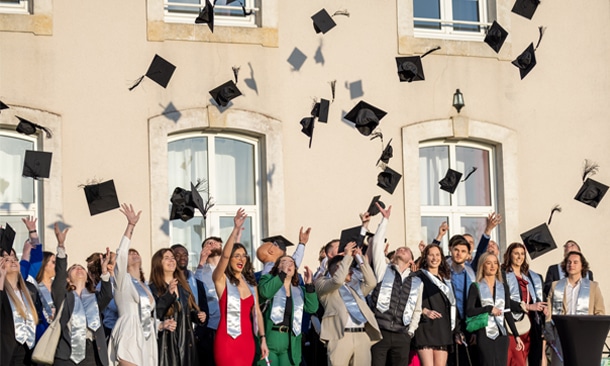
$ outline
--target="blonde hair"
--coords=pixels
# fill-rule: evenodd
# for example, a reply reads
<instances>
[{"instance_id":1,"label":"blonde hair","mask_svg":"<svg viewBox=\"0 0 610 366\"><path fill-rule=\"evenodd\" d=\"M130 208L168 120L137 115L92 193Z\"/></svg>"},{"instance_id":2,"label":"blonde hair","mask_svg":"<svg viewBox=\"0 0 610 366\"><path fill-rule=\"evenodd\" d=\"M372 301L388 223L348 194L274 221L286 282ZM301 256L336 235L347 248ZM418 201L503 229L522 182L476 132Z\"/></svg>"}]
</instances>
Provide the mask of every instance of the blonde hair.
<instances>
[{"instance_id":1,"label":"blonde hair","mask_svg":"<svg viewBox=\"0 0 610 366\"><path fill-rule=\"evenodd\" d=\"M27 304L29 308L35 324L38 324L39 321L37 311L28 289L25 282L19 272L17 279L17 288L21 291L22 297ZM28 319L27 314L27 310L24 306L23 301L19 299L15 291L6 278L4 286L6 290L8 296L16 308L19 315L24 319Z\"/></svg>"},{"instance_id":2,"label":"blonde hair","mask_svg":"<svg viewBox=\"0 0 610 366\"><path fill-rule=\"evenodd\" d=\"M499 259L496 255L492 253L486 252L481 256L479 260L478 265L476 276L476 281L478 282L484 277L483 270L484 264L486 261L488 257L492 256L497 259L498 264L498 268L495 276L496 278L499 282L503 282L502 279L499 263Z\"/></svg>"}]
</instances>

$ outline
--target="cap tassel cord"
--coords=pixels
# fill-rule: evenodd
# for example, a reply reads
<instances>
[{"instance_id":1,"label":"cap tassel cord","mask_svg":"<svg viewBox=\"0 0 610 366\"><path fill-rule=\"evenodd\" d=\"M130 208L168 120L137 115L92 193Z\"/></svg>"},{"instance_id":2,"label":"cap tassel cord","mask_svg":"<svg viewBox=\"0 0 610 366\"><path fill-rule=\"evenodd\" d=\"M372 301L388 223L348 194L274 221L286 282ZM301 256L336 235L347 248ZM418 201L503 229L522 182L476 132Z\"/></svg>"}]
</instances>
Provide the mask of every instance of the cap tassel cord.
<instances>
[{"instance_id":1,"label":"cap tassel cord","mask_svg":"<svg viewBox=\"0 0 610 366\"><path fill-rule=\"evenodd\" d=\"M232 69L234 75L235 83L236 85L238 82L238 74L240 69L241 68L237 66L233 66Z\"/></svg>"},{"instance_id":2,"label":"cap tassel cord","mask_svg":"<svg viewBox=\"0 0 610 366\"><path fill-rule=\"evenodd\" d=\"M339 15L343 16L350 17L350 14L347 9L342 9L335 11L332 16L334 17L335 16Z\"/></svg>"},{"instance_id":3,"label":"cap tassel cord","mask_svg":"<svg viewBox=\"0 0 610 366\"><path fill-rule=\"evenodd\" d=\"M562 212L562 208L558 205L555 205L551 212L548 220L547 225L550 225L552 220L552 218L555 212Z\"/></svg>"},{"instance_id":4,"label":"cap tassel cord","mask_svg":"<svg viewBox=\"0 0 610 366\"><path fill-rule=\"evenodd\" d=\"M134 85L132 85L129 89L129 91L133 90L135 88L141 83L145 76L146 75L143 75L135 81Z\"/></svg>"},{"instance_id":5,"label":"cap tassel cord","mask_svg":"<svg viewBox=\"0 0 610 366\"><path fill-rule=\"evenodd\" d=\"M592 176L596 174L599 168L598 164L587 159L585 159L583 173L582 180L583 182L588 178L586 177Z\"/></svg>"},{"instance_id":6,"label":"cap tassel cord","mask_svg":"<svg viewBox=\"0 0 610 366\"><path fill-rule=\"evenodd\" d=\"M331 87L332 101L333 102L335 101L336 85L336 80L333 80L329 82L329 83Z\"/></svg>"},{"instance_id":7,"label":"cap tassel cord","mask_svg":"<svg viewBox=\"0 0 610 366\"><path fill-rule=\"evenodd\" d=\"M539 38L534 50L538 50L536 49L538 48L544 33L547 27L541 26L538 27L539 31Z\"/></svg>"},{"instance_id":8,"label":"cap tassel cord","mask_svg":"<svg viewBox=\"0 0 610 366\"><path fill-rule=\"evenodd\" d=\"M476 167L472 167L472 168L469 172L461 182L465 182L478 168Z\"/></svg>"},{"instance_id":9,"label":"cap tassel cord","mask_svg":"<svg viewBox=\"0 0 610 366\"><path fill-rule=\"evenodd\" d=\"M422 58L431 53L441 49L441 47L439 46L436 47L426 52L421 56L420 57Z\"/></svg>"}]
</instances>

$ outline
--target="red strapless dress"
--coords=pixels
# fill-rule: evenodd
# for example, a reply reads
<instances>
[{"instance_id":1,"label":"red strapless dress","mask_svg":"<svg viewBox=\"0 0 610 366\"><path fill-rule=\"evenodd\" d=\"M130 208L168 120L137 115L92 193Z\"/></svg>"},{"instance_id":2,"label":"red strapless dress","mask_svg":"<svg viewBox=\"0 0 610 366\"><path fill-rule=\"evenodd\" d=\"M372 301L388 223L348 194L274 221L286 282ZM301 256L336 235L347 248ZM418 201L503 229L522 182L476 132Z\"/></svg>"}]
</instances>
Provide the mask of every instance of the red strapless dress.
<instances>
[{"instance_id":1,"label":"red strapless dress","mask_svg":"<svg viewBox=\"0 0 610 366\"><path fill-rule=\"evenodd\" d=\"M234 339L227 332L227 322L226 318L227 308L227 293L226 288L219 300L220 315L220 319L214 343L214 358L217 366L252 366L255 355L255 343L251 318L252 310L254 303L254 299L252 295L245 299L241 299L241 334Z\"/></svg>"}]
</instances>

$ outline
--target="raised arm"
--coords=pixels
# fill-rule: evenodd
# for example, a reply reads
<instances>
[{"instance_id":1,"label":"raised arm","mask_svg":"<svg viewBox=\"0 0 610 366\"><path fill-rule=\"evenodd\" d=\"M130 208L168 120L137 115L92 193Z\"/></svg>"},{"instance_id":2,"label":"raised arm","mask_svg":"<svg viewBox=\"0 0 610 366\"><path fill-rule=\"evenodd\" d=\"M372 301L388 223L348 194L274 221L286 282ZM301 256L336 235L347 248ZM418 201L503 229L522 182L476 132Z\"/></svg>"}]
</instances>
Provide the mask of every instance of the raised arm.
<instances>
[{"instance_id":1,"label":"raised arm","mask_svg":"<svg viewBox=\"0 0 610 366\"><path fill-rule=\"evenodd\" d=\"M295 251L292 256L295 262L296 269L298 269L302 263L304 256L306 244L308 243L310 233L311 229L309 226L304 232L301 226L299 234L299 242Z\"/></svg>"},{"instance_id":2,"label":"raised arm","mask_svg":"<svg viewBox=\"0 0 610 366\"><path fill-rule=\"evenodd\" d=\"M133 231L140 218L141 212L136 213L131 204L122 204L120 210L121 213L123 213L127 220L127 225L119 246L116 253L116 264L114 268L116 284L119 289L123 289L123 282L125 278L125 274L127 273L128 256L130 245L130 241L132 237Z\"/></svg>"},{"instance_id":3,"label":"raised arm","mask_svg":"<svg viewBox=\"0 0 610 366\"><path fill-rule=\"evenodd\" d=\"M65 241L69 228L66 228L60 231L58 223L55 223L54 230L58 245L57 250L55 268L56 274L52 284L52 295L54 303L57 309L59 309L64 300L67 291L66 287L67 281L67 257L65 249Z\"/></svg>"},{"instance_id":4,"label":"raised arm","mask_svg":"<svg viewBox=\"0 0 610 366\"><path fill-rule=\"evenodd\" d=\"M345 253L344 257L337 267L331 278L327 278L323 276L318 277L315 281L315 289L319 296L325 295L340 288L344 284L354 258L352 255L356 246L356 242L351 242L346 245L344 253Z\"/></svg>"},{"instance_id":5,"label":"raised arm","mask_svg":"<svg viewBox=\"0 0 610 366\"><path fill-rule=\"evenodd\" d=\"M381 282L383 279L387 265L384 250L384 246L386 235L387 225L391 212L392 205L390 205L387 210L383 208L376 202L378 208L383 217L374 235L371 250L371 255L373 270L377 280L377 282Z\"/></svg>"},{"instance_id":6,"label":"raised arm","mask_svg":"<svg viewBox=\"0 0 610 366\"><path fill-rule=\"evenodd\" d=\"M493 212L489 214L486 220L486 226L485 230L480 239L477 249L476 254L472 261L471 266L472 268L476 269L478 265L478 261L480 258L487 250L493 229L502 222L502 215Z\"/></svg>"},{"instance_id":7,"label":"raised arm","mask_svg":"<svg viewBox=\"0 0 610 366\"><path fill-rule=\"evenodd\" d=\"M244 209L240 208L236 213L234 220L234 227L223 249L221 257L217 266L214 270L212 276L219 297L224 291L226 284L226 280L225 271L229 263L233 247L247 217Z\"/></svg>"}]
</instances>

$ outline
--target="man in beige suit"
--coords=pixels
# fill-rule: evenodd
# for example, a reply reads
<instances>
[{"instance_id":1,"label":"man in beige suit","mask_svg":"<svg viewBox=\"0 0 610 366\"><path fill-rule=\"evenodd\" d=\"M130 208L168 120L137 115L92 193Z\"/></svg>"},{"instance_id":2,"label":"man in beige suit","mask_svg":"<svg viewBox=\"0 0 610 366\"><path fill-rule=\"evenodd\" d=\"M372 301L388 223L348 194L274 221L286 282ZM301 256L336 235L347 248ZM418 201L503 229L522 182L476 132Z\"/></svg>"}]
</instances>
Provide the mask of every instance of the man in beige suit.
<instances>
[{"instance_id":1,"label":"man in beige suit","mask_svg":"<svg viewBox=\"0 0 610 366\"><path fill-rule=\"evenodd\" d=\"M376 278L370 266L362 257L360 249L356 249L356 244L352 242L345 246L344 256L337 256L328 262L328 267L331 277L321 276L315 281L316 290L325 309L324 315L322 319L320 338L327 343L328 360L330 366L343 366L347 365L362 366L369 366L371 362L371 346L382 338L375 316L366 303L365 298L375 287L377 283ZM352 278L352 270L351 265L355 259L364 278L362 283Z\"/></svg>"}]
</instances>

